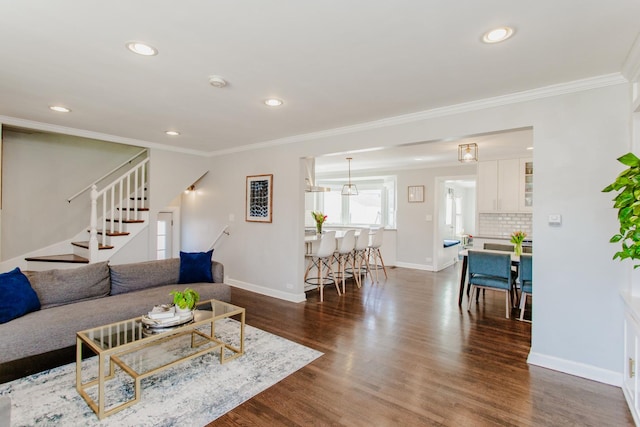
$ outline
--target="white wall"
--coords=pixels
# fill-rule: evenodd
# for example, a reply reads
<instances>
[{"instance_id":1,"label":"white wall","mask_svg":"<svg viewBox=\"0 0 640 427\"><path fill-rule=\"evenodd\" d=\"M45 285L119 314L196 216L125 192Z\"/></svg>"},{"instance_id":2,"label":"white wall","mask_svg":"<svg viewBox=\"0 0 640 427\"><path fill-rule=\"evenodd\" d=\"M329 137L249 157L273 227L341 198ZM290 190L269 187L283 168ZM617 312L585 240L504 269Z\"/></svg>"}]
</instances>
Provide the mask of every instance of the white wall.
<instances>
[{"instance_id":1,"label":"white wall","mask_svg":"<svg viewBox=\"0 0 640 427\"><path fill-rule=\"evenodd\" d=\"M225 242L223 257L227 276L236 284L291 300L302 299L304 199L301 157L376 146L385 146L532 126L534 131L536 178L534 217L536 240L534 315L530 361L534 363L610 383L620 383L622 348L622 305L618 290L627 280L627 268L610 260L614 250L608 242L609 236L616 228L615 213L610 206L610 196L599 192L621 170L614 158L629 150L629 86L624 84L445 115L434 115L419 121L398 123L347 133L336 133L288 145L210 158L210 171L202 198L189 209L183 206L185 225L187 216L195 221L182 231L188 246L201 247L209 243L210 232L230 221L229 216L233 215L230 238ZM274 222L269 224L243 222L245 175L274 173ZM562 227L550 227L545 220L552 213L563 215ZM398 233L398 246L403 247L403 237Z\"/></svg>"},{"instance_id":2,"label":"white wall","mask_svg":"<svg viewBox=\"0 0 640 427\"><path fill-rule=\"evenodd\" d=\"M156 259L157 237L157 221L158 213L168 206L176 206L176 198L184 196L184 190L192 184L196 183L196 193L206 191L197 180L204 176L206 179L209 168L209 159L199 156L166 151L155 149L150 149L150 160L149 179L150 183L149 194L149 225L147 253L147 259ZM203 251L207 248L193 248L183 240L179 242L174 242L174 246L179 245L179 250L190 251ZM185 221L180 214L180 221ZM197 223L192 225L197 228ZM187 239L188 242L194 239Z\"/></svg>"},{"instance_id":3,"label":"white wall","mask_svg":"<svg viewBox=\"0 0 640 427\"><path fill-rule=\"evenodd\" d=\"M476 165L460 165L443 168L434 168L414 169L394 172L398 177L397 235L397 259L400 266L419 268L427 270L433 269L435 257L439 255L434 252L434 239L437 238L434 233L438 217L435 207L438 196L436 189L436 177L453 177L475 175L476 171ZM411 185L425 185L425 203L409 203L407 199L407 188ZM431 215L432 220L426 221L427 215Z\"/></svg>"},{"instance_id":4,"label":"white wall","mask_svg":"<svg viewBox=\"0 0 640 427\"><path fill-rule=\"evenodd\" d=\"M2 215L2 260L10 259L32 251L70 238L89 226L89 194L85 193L71 203L66 202L68 198L142 150L142 148L59 134L14 132L5 128L3 134L4 156L2 173L4 178Z\"/></svg>"}]
</instances>

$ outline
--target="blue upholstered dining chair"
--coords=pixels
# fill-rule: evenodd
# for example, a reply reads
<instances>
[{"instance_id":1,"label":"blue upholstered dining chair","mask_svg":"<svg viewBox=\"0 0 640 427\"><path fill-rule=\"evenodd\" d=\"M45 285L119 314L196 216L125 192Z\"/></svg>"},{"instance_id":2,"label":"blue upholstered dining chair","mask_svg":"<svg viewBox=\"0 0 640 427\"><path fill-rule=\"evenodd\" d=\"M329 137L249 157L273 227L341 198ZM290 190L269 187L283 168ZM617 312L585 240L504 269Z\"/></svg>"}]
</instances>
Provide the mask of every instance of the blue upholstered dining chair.
<instances>
[{"instance_id":1,"label":"blue upholstered dining chair","mask_svg":"<svg viewBox=\"0 0 640 427\"><path fill-rule=\"evenodd\" d=\"M469 250L468 257L469 284L471 287L471 293L469 299L468 310L470 310L474 293L481 289L485 289L503 292L505 293L505 297L506 317L509 318L512 305L511 301L514 282L515 278L511 268L511 255L507 253L503 254L497 253Z\"/></svg>"},{"instance_id":2,"label":"blue upholstered dining chair","mask_svg":"<svg viewBox=\"0 0 640 427\"><path fill-rule=\"evenodd\" d=\"M524 316L527 295L532 295L532 255L523 254L520 256L519 275L519 279L521 288L520 309L520 317L518 318L522 321L525 321Z\"/></svg>"}]
</instances>

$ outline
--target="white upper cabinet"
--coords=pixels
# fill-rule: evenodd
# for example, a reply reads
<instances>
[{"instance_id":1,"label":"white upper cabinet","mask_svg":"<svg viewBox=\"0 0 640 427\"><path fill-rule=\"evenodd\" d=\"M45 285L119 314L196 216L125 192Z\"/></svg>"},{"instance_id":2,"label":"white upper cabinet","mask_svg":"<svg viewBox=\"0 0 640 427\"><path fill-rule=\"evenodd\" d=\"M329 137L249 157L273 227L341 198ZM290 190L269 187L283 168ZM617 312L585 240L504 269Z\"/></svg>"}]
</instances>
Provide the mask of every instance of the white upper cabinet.
<instances>
[{"instance_id":1,"label":"white upper cabinet","mask_svg":"<svg viewBox=\"0 0 640 427\"><path fill-rule=\"evenodd\" d=\"M527 159L520 159L520 167L519 182L520 188L519 192L520 196L520 211L525 212L531 212L533 209L533 171L534 173L533 164L533 159L529 158Z\"/></svg>"},{"instance_id":2,"label":"white upper cabinet","mask_svg":"<svg viewBox=\"0 0 640 427\"><path fill-rule=\"evenodd\" d=\"M509 160L488 161L478 162L478 169L477 199L478 207L478 212L512 212L531 211L531 206L526 206L526 203L532 203L532 194L529 194L529 200L525 194L525 180L524 173L526 169L525 163L521 162L521 159L507 159Z\"/></svg>"}]
</instances>

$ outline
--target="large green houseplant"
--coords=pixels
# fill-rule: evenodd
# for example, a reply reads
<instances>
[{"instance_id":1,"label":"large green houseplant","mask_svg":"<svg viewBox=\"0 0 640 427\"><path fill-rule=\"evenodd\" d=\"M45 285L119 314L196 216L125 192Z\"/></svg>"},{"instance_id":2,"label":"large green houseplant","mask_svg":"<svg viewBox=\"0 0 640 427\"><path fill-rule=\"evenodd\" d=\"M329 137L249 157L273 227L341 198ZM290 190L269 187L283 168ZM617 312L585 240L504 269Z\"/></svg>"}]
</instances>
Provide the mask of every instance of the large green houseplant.
<instances>
[{"instance_id":1,"label":"large green houseplant","mask_svg":"<svg viewBox=\"0 0 640 427\"><path fill-rule=\"evenodd\" d=\"M610 240L611 243L621 243L621 249L613 255L613 259L625 260L623 259L640 260L640 159L632 153L628 153L616 159L628 168L619 174L615 181L601 191L606 192L616 191L618 193L614 199L614 208L618 209L618 218L620 226L619 232L612 236ZM640 267L640 264L635 264L634 268Z\"/></svg>"}]
</instances>

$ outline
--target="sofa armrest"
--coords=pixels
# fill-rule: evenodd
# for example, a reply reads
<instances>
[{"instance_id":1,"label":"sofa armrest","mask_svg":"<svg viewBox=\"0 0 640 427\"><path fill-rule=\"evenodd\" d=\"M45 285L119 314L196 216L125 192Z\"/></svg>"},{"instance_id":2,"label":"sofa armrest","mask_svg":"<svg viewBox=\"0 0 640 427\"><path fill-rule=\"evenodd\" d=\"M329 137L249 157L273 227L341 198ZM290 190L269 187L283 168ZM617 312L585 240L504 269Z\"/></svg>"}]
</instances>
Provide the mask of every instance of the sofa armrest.
<instances>
[{"instance_id":1,"label":"sofa armrest","mask_svg":"<svg viewBox=\"0 0 640 427\"><path fill-rule=\"evenodd\" d=\"M212 272L213 282L216 283L224 283L224 267L222 263L215 261L212 260Z\"/></svg>"}]
</instances>

